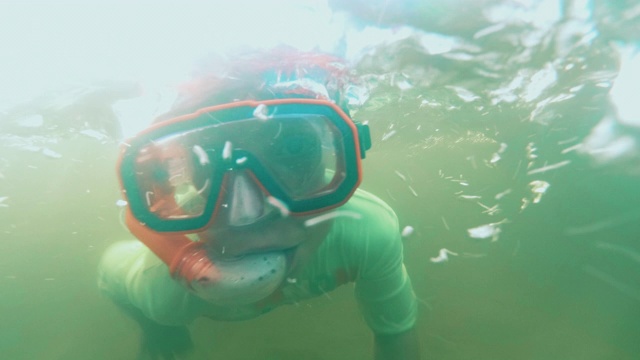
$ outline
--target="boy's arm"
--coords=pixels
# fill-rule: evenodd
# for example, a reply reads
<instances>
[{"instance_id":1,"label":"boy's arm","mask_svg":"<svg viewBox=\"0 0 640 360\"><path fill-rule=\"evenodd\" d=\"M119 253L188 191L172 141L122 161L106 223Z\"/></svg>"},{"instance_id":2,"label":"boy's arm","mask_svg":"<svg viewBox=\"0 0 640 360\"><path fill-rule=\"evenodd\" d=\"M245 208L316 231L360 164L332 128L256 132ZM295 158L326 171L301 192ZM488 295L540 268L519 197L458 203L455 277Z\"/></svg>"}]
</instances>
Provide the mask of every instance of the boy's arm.
<instances>
[{"instance_id":1,"label":"boy's arm","mask_svg":"<svg viewBox=\"0 0 640 360\"><path fill-rule=\"evenodd\" d=\"M409 330L398 334L387 335L383 334L376 334L374 337L374 360L420 360L420 346L415 326Z\"/></svg>"},{"instance_id":2,"label":"boy's arm","mask_svg":"<svg viewBox=\"0 0 640 360\"><path fill-rule=\"evenodd\" d=\"M355 294L361 312L365 321L374 334L374 359L379 360L415 360L420 358L419 341L416 334L417 300L403 262L403 246L397 217L391 208L381 200L368 192L358 190L343 209L352 211L362 215L361 219L337 222L336 231L344 248L338 252L346 258L345 262L354 270Z\"/></svg>"}]
</instances>

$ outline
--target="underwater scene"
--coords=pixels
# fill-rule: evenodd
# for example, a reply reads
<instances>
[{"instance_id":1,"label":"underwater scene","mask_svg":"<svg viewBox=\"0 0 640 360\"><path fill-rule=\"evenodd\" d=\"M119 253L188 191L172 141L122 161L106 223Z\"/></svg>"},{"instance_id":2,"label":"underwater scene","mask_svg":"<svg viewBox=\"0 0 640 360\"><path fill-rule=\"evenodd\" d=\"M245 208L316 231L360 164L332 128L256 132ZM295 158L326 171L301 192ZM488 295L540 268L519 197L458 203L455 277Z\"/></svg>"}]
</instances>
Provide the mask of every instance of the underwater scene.
<instances>
[{"instance_id":1,"label":"underwater scene","mask_svg":"<svg viewBox=\"0 0 640 360\"><path fill-rule=\"evenodd\" d=\"M232 49L274 47L283 44L307 51L327 52L345 59L361 82L346 94L352 118L370 127L372 145L364 161L361 188L384 200L397 214L404 251L404 263L418 301L416 328L422 359L627 360L640 358L640 85L640 3L635 1L575 0L427 0L309 1L168 2L3 2L0 6L0 183L0 359L138 359L141 327L99 291L97 269L104 251L115 242L134 238L125 224L123 197L116 170L122 144L172 107L177 89L202 59ZM219 359L310 360L373 359L373 337L359 311L351 283L323 295L276 309L252 320L226 322L199 317L189 326L194 350L178 359Z\"/></svg>"}]
</instances>

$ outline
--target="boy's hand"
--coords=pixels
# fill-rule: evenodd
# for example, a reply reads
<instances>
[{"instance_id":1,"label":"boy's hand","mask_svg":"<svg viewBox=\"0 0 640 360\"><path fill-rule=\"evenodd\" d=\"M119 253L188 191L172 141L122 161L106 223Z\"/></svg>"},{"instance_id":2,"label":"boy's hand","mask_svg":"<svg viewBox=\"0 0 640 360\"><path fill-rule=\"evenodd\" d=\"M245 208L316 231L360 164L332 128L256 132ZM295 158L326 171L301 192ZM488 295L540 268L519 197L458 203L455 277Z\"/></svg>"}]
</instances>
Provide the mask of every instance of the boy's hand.
<instances>
[{"instance_id":1,"label":"boy's hand","mask_svg":"<svg viewBox=\"0 0 640 360\"><path fill-rule=\"evenodd\" d=\"M414 328L399 334L387 335L376 334L374 340L374 360L418 360L421 358L420 349L417 333L414 326Z\"/></svg>"},{"instance_id":2,"label":"boy's hand","mask_svg":"<svg viewBox=\"0 0 640 360\"><path fill-rule=\"evenodd\" d=\"M155 322L146 317L140 310L129 305L116 303L120 308L140 325L141 333L140 347L137 360L170 360L183 358L188 354L192 352L194 347L188 328L185 326L172 326L162 325Z\"/></svg>"}]
</instances>

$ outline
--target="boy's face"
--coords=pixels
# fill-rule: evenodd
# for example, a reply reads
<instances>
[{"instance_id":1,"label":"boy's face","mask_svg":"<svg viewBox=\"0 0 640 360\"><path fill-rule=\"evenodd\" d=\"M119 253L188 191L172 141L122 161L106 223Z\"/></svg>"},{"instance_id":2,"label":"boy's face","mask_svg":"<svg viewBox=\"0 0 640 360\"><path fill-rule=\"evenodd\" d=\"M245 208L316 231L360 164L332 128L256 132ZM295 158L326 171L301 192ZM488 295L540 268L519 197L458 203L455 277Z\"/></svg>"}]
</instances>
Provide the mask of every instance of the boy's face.
<instances>
[{"instance_id":1,"label":"boy's face","mask_svg":"<svg viewBox=\"0 0 640 360\"><path fill-rule=\"evenodd\" d=\"M367 130L361 139L356 124L338 107L330 101L306 99L278 99L259 102L249 101L232 103L204 109L152 126L124 145L119 166L122 186L128 200L130 212L139 225L163 239L182 234L196 234L211 253L218 256L236 256L248 253L280 249L293 251L302 243L315 244L327 234L328 222L306 227L306 221L346 202L360 182L362 149L359 141L369 142ZM160 241L147 243L149 247L158 246L154 251L163 252L169 243Z\"/></svg>"}]
</instances>

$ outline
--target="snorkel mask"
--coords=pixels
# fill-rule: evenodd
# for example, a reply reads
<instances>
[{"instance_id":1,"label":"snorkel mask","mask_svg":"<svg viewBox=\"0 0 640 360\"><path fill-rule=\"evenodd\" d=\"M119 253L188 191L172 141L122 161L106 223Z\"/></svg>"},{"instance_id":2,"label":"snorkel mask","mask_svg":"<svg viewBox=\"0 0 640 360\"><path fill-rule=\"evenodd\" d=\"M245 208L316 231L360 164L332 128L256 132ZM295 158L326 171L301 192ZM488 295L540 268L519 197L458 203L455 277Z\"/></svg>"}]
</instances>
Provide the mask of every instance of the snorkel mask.
<instances>
[{"instance_id":1,"label":"snorkel mask","mask_svg":"<svg viewBox=\"0 0 640 360\"><path fill-rule=\"evenodd\" d=\"M262 101L243 101L202 108L192 113L155 124L128 141L122 148L117 168L123 193L127 200L126 223L132 233L168 265L172 276L185 280L193 288L216 282L222 276L217 265L211 262L202 242L193 241L186 235L200 232L214 225L230 173L241 170L250 176L267 198L283 207L290 216L299 216L328 211L341 205L349 199L362 180L361 160L371 145L368 126L354 122L338 105L326 100L300 98L287 98Z\"/></svg>"}]
</instances>

